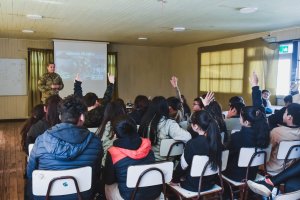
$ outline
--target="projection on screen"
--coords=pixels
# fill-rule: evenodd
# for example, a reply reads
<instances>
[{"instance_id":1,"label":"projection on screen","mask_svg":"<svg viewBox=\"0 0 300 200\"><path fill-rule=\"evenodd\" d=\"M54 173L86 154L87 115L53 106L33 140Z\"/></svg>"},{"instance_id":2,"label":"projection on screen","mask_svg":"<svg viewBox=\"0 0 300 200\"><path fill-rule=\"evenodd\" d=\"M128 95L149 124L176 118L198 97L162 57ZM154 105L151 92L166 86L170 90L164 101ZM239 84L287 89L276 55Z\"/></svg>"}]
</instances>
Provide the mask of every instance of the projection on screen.
<instances>
[{"instance_id":1,"label":"projection on screen","mask_svg":"<svg viewBox=\"0 0 300 200\"><path fill-rule=\"evenodd\" d=\"M107 84L107 43L93 42L76 41L72 41L54 40L54 58L56 66L56 72L62 77L64 84L64 89L60 93L60 97L65 97L74 92L73 88L74 86L74 80L78 72L82 81L82 85L83 95L89 92L93 92L97 94L99 98L103 97Z\"/></svg>"}]
</instances>

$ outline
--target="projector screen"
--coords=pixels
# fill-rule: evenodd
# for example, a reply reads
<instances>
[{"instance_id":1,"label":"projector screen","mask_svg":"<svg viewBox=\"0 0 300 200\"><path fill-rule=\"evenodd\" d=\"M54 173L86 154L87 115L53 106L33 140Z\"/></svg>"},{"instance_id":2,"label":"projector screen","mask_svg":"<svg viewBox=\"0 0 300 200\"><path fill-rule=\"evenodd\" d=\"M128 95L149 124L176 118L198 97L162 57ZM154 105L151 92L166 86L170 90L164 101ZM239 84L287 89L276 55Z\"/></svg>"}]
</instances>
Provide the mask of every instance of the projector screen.
<instances>
[{"instance_id":1,"label":"projector screen","mask_svg":"<svg viewBox=\"0 0 300 200\"><path fill-rule=\"evenodd\" d=\"M56 67L56 71L61 77L64 83L64 89L59 93L61 97L65 97L73 93L74 80L78 72L82 81L82 85L83 95L89 92L93 92L100 98L102 98L107 86L107 43L101 42L78 41L64 40L54 40L54 59Z\"/></svg>"}]
</instances>

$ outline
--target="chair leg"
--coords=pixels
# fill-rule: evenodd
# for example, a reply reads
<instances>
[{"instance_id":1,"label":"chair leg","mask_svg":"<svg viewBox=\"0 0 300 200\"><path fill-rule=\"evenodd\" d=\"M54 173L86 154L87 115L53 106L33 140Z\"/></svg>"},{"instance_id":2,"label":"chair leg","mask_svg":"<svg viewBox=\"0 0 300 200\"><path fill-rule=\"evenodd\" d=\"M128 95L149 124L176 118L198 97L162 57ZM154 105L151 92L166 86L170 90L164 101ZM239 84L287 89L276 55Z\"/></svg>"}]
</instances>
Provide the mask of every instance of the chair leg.
<instances>
[{"instance_id":1,"label":"chair leg","mask_svg":"<svg viewBox=\"0 0 300 200\"><path fill-rule=\"evenodd\" d=\"M230 196L231 200L234 200L233 191L232 186L229 184L228 183L230 191Z\"/></svg>"}]
</instances>

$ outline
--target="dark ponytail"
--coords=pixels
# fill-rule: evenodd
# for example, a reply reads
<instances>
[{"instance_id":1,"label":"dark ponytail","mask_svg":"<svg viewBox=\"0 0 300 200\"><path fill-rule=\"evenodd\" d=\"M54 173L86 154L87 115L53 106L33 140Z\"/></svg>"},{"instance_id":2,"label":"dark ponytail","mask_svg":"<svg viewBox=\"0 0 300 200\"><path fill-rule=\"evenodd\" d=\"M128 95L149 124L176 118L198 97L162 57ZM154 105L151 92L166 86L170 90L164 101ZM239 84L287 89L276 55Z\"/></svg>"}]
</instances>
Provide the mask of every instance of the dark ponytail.
<instances>
[{"instance_id":1,"label":"dark ponytail","mask_svg":"<svg viewBox=\"0 0 300 200\"><path fill-rule=\"evenodd\" d=\"M262 148L266 148L269 144L269 127L267 123L267 120L264 114L258 107L252 106L247 106L241 109L241 116L243 120L243 121L247 120L254 131L256 138L256 147Z\"/></svg>"},{"instance_id":2,"label":"dark ponytail","mask_svg":"<svg viewBox=\"0 0 300 200\"><path fill-rule=\"evenodd\" d=\"M140 126L138 132L141 137L145 138L149 138L151 141L152 145L156 145L158 142L158 132L159 134L158 125L159 123L162 118L168 119L169 117L169 111L167 101L164 97L160 96L155 96L157 97L154 97L149 106L149 107L143 117L142 117Z\"/></svg>"},{"instance_id":3,"label":"dark ponytail","mask_svg":"<svg viewBox=\"0 0 300 200\"><path fill-rule=\"evenodd\" d=\"M192 116L191 121L192 119L192 124L197 124L206 134L206 138L208 142L209 146L209 151L208 155L209 159L209 163L211 164L213 170L216 170L218 166L219 168L221 165L222 146L221 141L220 130L216 120L213 119L207 111L203 110L199 111L196 111Z\"/></svg>"}]
</instances>

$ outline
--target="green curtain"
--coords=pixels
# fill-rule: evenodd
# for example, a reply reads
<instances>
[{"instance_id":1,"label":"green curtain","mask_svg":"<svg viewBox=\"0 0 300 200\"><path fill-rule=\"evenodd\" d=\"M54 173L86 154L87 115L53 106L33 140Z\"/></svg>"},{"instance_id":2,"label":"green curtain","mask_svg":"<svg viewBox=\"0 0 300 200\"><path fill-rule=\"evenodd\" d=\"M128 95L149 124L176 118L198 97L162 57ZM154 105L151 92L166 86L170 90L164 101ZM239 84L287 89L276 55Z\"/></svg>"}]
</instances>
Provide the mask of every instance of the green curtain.
<instances>
[{"instance_id":1,"label":"green curtain","mask_svg":"<svg viewBox=\"0 0 300 200\"><path fill-rule=\"evenodd\" d=\"M29 65L28 63L29 68L28 72L29 98L29 110L33 110L31 109L36 105L41 103L41 93L38 89L38 81L41 76L47 71L47 67L49 63L53 63L54 59L53 50L47 49L28 49Z\"/></svg>"},{"instance_id":2,"label":"green curtain","mask_svg":"<svg viewBox=\"0 0 300 200\"><path fill-rule=\"evenodd\" d=\"M118 85L117 80L118 80L117 65L117 53L115 52L108 52L107 63L107 71L110 75L111 74L115 76L115 85L113 97L114 99L118 98L118 90L117 83Z\"/></svg>"}]
</instances>

